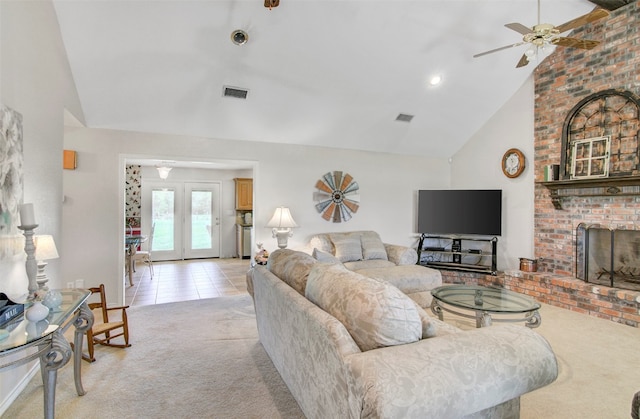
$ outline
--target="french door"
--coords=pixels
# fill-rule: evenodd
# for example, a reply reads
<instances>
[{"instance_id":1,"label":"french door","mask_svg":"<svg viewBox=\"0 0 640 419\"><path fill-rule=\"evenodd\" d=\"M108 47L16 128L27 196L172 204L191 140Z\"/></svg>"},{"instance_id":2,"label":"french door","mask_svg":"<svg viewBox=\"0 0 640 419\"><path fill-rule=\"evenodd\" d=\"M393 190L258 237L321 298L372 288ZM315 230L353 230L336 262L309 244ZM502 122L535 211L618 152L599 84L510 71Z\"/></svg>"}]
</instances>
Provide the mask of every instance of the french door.
<instances>
[{"instance_id":1,"label":"french door","mask_svg":"<svg viewBox=\"0 0 640 419\"><path fill-rule=\"evenodd\" d=\"M151 225L155 226L151 245L152 259L157 261L220 257L220 182L174 183L165 181L159 182L143 182L142 192L143 224L143 231L151 232Z\"/></svg>"}]
</instances>

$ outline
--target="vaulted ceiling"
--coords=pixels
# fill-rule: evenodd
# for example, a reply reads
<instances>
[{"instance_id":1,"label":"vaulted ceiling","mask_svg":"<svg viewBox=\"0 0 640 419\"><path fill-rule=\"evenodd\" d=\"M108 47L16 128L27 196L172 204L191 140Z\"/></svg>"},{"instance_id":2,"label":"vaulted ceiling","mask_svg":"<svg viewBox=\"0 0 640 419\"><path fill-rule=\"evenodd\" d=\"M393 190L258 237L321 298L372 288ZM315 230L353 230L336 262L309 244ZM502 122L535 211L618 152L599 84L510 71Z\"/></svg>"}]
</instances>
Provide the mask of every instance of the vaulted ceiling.
<instances>
[{"instance_id":1,"label":"vaulted ceiling","mask_svg":"<svg viewBox=\"0 0 640 419\"><path fill-rule=\"evenodd\" d=\"M519 46L474 59L476 53L521 41L521 35L503 26L512 21L530 27L537 24L537 0L416 0L412 1L342 0L281 0L279 6L270 10L259 0L127 0L113 1L79 0L54 0L65 47L83 108L85 124L90 127L196 136L200 137L312 145L442 157L452 156L518 89L535 68L535 62L518 69L514 68L527 46ZM592 11L596 3L612 9L627 1L542 0L540 21L557 25ZM223 96L224 85L249 90L246 99ZM238 46L231 41L232 32L239 29L248 33L248 42ZM414 116L410 122L395 120L400 113ZM437 74L443 82L433 87L428 81ZM602 40L604 33L591 33L593 39Z\"/></svg>"}]
</instances>

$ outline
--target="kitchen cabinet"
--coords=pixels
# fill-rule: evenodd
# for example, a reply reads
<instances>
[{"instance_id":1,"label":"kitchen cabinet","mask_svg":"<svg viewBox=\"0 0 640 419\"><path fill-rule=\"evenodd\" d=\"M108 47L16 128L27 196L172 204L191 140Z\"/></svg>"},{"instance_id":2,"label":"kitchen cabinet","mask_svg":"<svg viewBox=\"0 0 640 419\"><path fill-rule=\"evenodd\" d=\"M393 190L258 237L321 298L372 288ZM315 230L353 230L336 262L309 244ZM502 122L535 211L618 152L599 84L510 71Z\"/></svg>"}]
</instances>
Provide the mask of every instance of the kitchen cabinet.
<instances>
[{"instance_id":1,"label":"kitchen cabinet","mask_svg":"<svg viewBox=\"0 0 640 419\"><path fill-rule=\"evenodd\" d=\"M236 210L249 210L249 211L253 209L253 179L249 178L235 178L236 196Z\"/></svg>"}]
</instances>

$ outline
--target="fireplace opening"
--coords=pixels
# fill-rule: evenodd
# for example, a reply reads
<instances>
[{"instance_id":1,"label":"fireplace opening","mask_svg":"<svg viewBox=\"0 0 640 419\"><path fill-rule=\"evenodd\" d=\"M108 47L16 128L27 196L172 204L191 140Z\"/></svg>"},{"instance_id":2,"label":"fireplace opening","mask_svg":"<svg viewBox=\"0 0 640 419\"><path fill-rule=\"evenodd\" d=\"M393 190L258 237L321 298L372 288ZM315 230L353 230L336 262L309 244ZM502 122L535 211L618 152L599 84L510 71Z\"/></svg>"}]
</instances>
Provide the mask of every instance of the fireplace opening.
<instances>
[{"instance_id":1,"label":"fireplace opening","mask_svg":"<svg viewBox=\"0 0 640 419\"><path fill-rule=\"evenodd\" d=\"M576 277L590 283L616 288L636 291L640 291L640 231L634 230L604 228L597 224L592 225L581 223L576 229Z\"/></svg>"}]
</instances>

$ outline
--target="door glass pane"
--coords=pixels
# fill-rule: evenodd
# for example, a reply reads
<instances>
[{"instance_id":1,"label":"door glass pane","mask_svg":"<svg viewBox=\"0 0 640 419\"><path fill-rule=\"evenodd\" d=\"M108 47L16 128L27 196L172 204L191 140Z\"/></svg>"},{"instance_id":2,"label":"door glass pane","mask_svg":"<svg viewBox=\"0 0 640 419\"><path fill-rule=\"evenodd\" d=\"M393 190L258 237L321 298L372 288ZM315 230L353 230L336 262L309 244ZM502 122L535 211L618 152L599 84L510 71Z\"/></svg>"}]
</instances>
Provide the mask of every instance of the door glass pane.
<instances>
[{"instance_id":1,"label":"door glass pane","mask_svg":"<svg viewBox=\"0 0 640 419\"><path fill-rule=\"evenodd\" d=\"M212 193L209 191L192 191L191 198L191 235L192 239L191 248L195 250L198 249L208 249L212 248L211 239L212 213Z\"/></svg>"},{"instance_id":2,"label":"door glass pane","mask_svg":"<svg viewBox=\"0 0 640 419\"><path fill-rule=\"evenodd\" d=\"M174 251L174 225L175 221L174 212L175 195L173 190L159 190L152 190L152 223L155 223L155 227L152 247L152 251Z\"/></svg>"}]
</instances>

